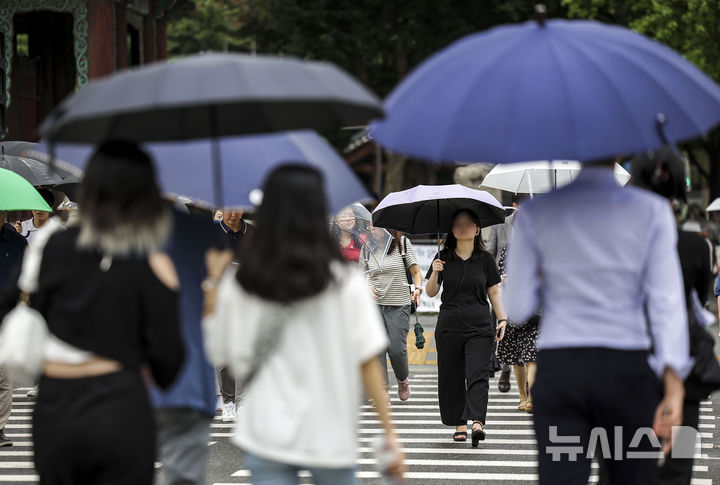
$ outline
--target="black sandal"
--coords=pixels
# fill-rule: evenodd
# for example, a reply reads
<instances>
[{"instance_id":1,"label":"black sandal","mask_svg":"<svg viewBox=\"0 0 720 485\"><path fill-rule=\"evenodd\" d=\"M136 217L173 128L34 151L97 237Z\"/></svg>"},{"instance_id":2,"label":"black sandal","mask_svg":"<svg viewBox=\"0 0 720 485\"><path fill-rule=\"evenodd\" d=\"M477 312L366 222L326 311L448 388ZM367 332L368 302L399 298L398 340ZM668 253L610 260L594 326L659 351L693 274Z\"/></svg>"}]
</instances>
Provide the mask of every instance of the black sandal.
<instances>
[{"instance_id":1,"label":"black sandal","mask_svg":"<svg viewBox=\"0 0 720 485\"><path fill-rule=\"evenodd\" d=\"M463 431L465 432L455 432L453 436L453 441L458 442L463 442L467 441L467 431ZM459 436L464 436L460 439Z\"/></svg>"},{"instance_id":2,"label":"black sandal","mask_svg":"<svg viewBox=\"0 0 720 485\"><path fill-rule=\"evenodd\" d=\"M483 424L479 422L475 422L472 424L479 424L481 428L479 429L474 429L473 427L472 434L472 447L478 447L480 441L484 441L486 437L486 434L483 428Z\"/></svg>"}]
</instances>

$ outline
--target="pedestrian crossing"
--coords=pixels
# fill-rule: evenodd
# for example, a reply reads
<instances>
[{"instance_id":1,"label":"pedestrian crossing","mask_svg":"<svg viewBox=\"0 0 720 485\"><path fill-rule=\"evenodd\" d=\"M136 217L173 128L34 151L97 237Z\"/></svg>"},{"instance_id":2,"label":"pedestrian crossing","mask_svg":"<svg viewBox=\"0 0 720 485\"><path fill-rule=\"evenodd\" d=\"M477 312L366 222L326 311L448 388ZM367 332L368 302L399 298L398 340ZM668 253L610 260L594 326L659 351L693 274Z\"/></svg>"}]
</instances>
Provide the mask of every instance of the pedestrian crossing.
<instances>
[{"instance_id":1,"label":"pedestrian crossing","mask_svg":"<svg viewBox=\"0 0 720 485\"><path fill-rule=\"evenodd\" d=\"M506 485L537 483L537 453L532 424L532 415L517 410L518 397L515 383L509 393L500 393L497 389L497 378L492 380L490 386L490 399L486 426L487 438L477 449L472 448L470 442L458 443L452 441L453 428L443 426L440 421L437 397L437 373L424 372L411 374L411 399L405 402L398 400L396 385L391 391L394 422L406 457L407 478L410 483L434 485L475 482ZM17 389L13 397L13 410L5 433L15 442L13 447L0 449L0 484L19 483L37 483L38 479L32 462L32 411L35 401L25 396L25 389ZM692 485L713 485L720 470L720 454L715 452L715 418L712 403L708 401L701 405L700 431L702 439L702 451L696 456ZM384 431L371 405L365 404L359 409L359 457L356 474L361 484L374 484L378 482L373 444ZM242 467L240 452L231 454L233 463L225 463L221 470L214 470L213 445L207 482L216 485L252 483L250 473ZM210 444L229 446L228 442L233 433L233 423L223 423L218 416L211 424ZM593 465L590 483L597 483L597 466ZM311 476L302 472L300 483L312 483Z\"/></svg>"}]
</instances>

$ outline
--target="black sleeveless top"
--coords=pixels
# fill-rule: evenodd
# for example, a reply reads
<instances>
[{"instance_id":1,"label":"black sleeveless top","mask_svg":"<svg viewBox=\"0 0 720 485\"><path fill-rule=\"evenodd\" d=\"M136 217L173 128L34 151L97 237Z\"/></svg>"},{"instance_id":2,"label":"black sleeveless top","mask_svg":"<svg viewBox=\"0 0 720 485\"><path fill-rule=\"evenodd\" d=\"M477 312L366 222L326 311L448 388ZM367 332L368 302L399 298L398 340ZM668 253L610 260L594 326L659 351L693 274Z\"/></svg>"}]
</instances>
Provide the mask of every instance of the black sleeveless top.
<instances>
[{"instance_id":1,"label":"black sleeveless top","mask_svg":"<svg viewBox=\"0 0 720 485\"><path fill-rule=\"evenodd\" d=\"M184 360L184 350L179 323L178 294L162 283L153 272L146 257L115 257L107 272L100 269L101 254L97 251L77 249L79 228L71 228L52 235L45 248L38 280L38 290L31 300L32 306L42 313L46 320L50 331L61 340L78 348L121 363L125 369L136 370L143 364L148 364L156 383L162 387L170 386L178 373Z\"/></svg>"}]
</instances>

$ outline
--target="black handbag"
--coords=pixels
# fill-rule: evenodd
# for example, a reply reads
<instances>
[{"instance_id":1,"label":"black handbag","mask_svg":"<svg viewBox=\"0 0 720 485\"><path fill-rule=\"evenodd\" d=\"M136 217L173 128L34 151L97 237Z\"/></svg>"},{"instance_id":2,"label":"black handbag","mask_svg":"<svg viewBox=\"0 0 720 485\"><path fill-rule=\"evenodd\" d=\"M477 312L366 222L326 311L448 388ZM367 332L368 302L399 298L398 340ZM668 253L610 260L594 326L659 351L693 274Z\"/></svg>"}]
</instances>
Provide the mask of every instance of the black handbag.
<instances>
[{"instance_id":1,"label":"black handbag","mask_svg":"<svg viewBox=\"0 0 720 485\"><path fill-rule=\"evenodd\" d=\"M685 400L695 402L699 402L705 399L714 391L720 388L720 366L714 352L714 339L700 323L691 308L688 312L690 354L695 360L693 367L685 382Z\"/></svg>"},{"instance_id":2,"label":"black handbag","mask_svg":"<svg viewBox=\"0 0 720 485\"><path fill-rule=\"evenodd\" d=\"M405 236L401 236L400 247L399 247L405 270L406 274L406 278L408 283L408 287L412 296L412 286L414 283L411 273L407 265L407 258L406 260L407 248L406 243L407 239ZM411 301L411 314L415 314L417 310L417 305Z\"/></svg>"}]
</instances>

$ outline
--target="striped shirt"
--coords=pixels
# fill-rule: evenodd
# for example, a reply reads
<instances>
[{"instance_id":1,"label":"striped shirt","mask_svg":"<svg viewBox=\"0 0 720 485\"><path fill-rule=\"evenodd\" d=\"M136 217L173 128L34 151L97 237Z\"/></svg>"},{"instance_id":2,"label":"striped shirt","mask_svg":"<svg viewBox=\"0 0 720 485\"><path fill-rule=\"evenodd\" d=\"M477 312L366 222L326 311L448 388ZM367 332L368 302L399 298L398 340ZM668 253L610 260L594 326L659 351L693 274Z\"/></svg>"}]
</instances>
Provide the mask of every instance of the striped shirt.
<instances>
[{"instance_id":1,"label":"striped shirt","mask_svg":"<svg viewBox=\"0 0 720 485\"><path fill-rule=\"evenodd\" d=\"M369 285L374 289L378 296L377 301L378 304L388 306L405 306L410 305L410 289L406 272L412 265L417 264L416 257L411 242L403 236L398 246L389 254L384 257L380 269L369 274ZM360 266L363 271L367 271L368 267L367 259L361 256L359 262ZM407 252L406 257L407 266L404 264L401 252L404 243Z\"/></svg>"}]
</instances>

